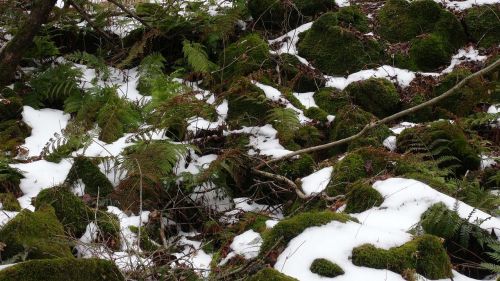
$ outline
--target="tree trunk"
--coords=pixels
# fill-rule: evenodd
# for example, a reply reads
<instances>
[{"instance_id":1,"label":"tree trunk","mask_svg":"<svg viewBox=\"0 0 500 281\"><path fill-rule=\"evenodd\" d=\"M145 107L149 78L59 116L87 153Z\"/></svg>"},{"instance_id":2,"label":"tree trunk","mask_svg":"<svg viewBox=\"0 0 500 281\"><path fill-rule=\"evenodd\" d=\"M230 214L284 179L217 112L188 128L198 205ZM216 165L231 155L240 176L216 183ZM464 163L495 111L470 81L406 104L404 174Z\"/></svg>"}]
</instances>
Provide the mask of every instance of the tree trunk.
<instances>
[{"instance_id":1,"label":"tree trunk","mask_svg":"<svg viewBox=\"0 0 500 281\"><path fill-rule=\"evenodd\" d=\"M4 49L0 53L0 88L9 84L14 79L16 70L22 58L27 50L31 47L33 39L40 29L42 24L46 22L51 11L58 0L35 0L31 12L26 21L19 30L12 40L8 42Z\"/></svg>"}]
</instances>

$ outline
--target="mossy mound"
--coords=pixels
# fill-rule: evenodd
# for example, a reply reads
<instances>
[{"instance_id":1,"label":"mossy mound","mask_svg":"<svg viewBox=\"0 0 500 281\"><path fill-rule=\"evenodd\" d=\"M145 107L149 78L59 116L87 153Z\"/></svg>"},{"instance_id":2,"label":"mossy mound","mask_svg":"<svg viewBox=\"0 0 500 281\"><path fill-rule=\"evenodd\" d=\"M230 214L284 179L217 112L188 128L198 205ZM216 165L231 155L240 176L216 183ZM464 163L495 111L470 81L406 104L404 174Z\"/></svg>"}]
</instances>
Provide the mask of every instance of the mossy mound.
<instances>
[{"instance_id":1,"label":"mossy mound","mask_svg":"<svg viewBox=\"0 0 500 281\"><path fill-rule=\"evenodd\" d=\"M460 127L447 121L432 122L429 126L420 126L404 130L401 134L397 136L398 150L402 152L418 149L425 153L429 153L434 158L441 162L439 168L450 168L458 174L463 174L468 170L475 170L479 168L480 164L480 159L478 151L468 143L468 139Z\"/></svg>"},{"instance_id":2,"label":"mossy mound","mask_svg":"<svg viewBox=\"0 0 500 281\"><path fill-rule=\"evenodd\" d=\"M297 92L303 92L316 91L319 87L323 87L325 83L325 80L323 76L319 71L312 69L305 65L300 62L296 56L288 54L282 54L279 59L280 73L282 82L286 83L285 85L290 88Z\"/></svg>"},{"instance_id":3,"label":"mossy mound","mask_svg":"<svg viewBox=\"0 0 500 281\"><path fill-rule=\"evenodd\" d=\"M66 180L68 183L73 184L80 179L85 185L85 193L94 196L98 195L102 197L106 196L112 192L114 188L110 181L107 178L100 170L98 166L92 162L89 158L81 156L74 158L74 162L72 167L70 170Z\"/></svg>"},{"instance_id":4,"label":"mossy mound","mask_svg":"<svg viewBox=\"0 0 500 281\"><path fill-rule=\"evenodd\" d=\"M328 277L331 278L344 274L344 272L341 267L334 263L328 260L323 258L318 258L320 259L315 259L312 263L310 267L310 271L324 277Z\"/></svg>"},{"instance_id":5,"label":"mossy mound","mask_svg":"<svg viewBox=\"0 0 500 281\"><path fill-rule=\"evenodd\" d=\"M60 258L72 257L69 245L69 241L65 238L64 228L58 220L54 210L51 206L45 206L34 212L25 209L0 229L0 241L6 245L2 252L2 259L8 259L17 256L16 260L24 258L29 259Z\"/></svg>"},{"instance_id":6,"label":"mossy mound","mask_svg":"<svg viewBox=\"0 0 500 281\"><path fill-rule=\"evenodd\" d=\"M305 21L309 20L314 16L323 12L327 11L336 7L336 4L334 0L319 0L315 1L301 0L284 1L268 0L250 0L248 3L248 7L250 14L259 26L269 29L279 29L285 27L289 27L293 28L301 24Z\"/></svg>"},{"instance_id":7,"label":"mossy mound","mask_svg":"<svg viewBox=\"0 0 500 281\"><path fill-rule=\"evenodd\" d=\"M278 174L282 175L291 179L294 180L297 178L301 178L310 174L315 171L314 170L315 163L312 157L308 154L302 154L299 159L287 160L283 161L277 168Z\"/></svg>"},{"instance_id":8,"label":"mossy mound","mask_svg":"<svg viewBox=\"0 0 500 281\"><path fill-rule=\"evenodd\" d=\"M302 34L298 46L299 55L303 56L314 64L321 71L331 75L345 75L355 72L364 68L376 65L382 61L384 57L383 47L376 41L366 36L361 35L345 27L343 27L337 13L330 12L323 15L314 22L310 30ZM329 37L324 35L329 33Z\"/></svg>"},{"instance_id":9,"label":"mossy mound","mask_svg":"<svg viewBox=\"0 0 500 281\"><path fill-rule=\"evenodd\" d=\"M293 136L293 141L301 147L303 148L312 146L319 145L324 137L321 131L317 128L313 126L309 125L304 125L299 128L295 133L294 138Z\"/></svg>"},{"instance_id":10,"label":"mossy mound","mask_svg":"<svg viewBox=\"0 0 500 281\"><path fill-rule=\"evenodd\" d=\"M10 211L20 211L21 209L21 207L16 197L11 193L0 193L0 198L1 210Z\"/></svg>"},{"instance_id":11,"label":"mossy mound","mask_svg":"<svg viewBox=\"0 0 500 281\"><path fill-rule=\"evenodd\" d=\"M347 202L345 212L350 213L360 213L376 206L380 206L383 201L382 195L376 190L368 184L363 182L357 182L348 188L349 190L346 196Z\"/></svg>"},{"instance_id":12,"label":"mossy mound","mask_svg":"<svg viewBox=\"0 0 500 281\"><path fill-rule=\"evenodd\" d=\"M371 79L351 83L345 89L346 94L352 99L354 103L358 105L364 110L373 114L379 118L385 117L394 113L399 109L400 98L395 86L389 80L382 78L369 78Z\"/></svg>"},{"instance_id":13,"label":"mossy mound","mask_svg":"<svg viewBox=\"0 0 500 281\"><path fill-rule=\"evenodd\" d=\"M12 96L14 97L0 99L0 122L13 119L20 119L23 109L22 99L20 97ZM0 97L4 95L3 91L0 95Z\"/></svg>"},{"instance_id":14,"label":"mossy mound","mask_svg":"<svg viewBox=\"0 0 500 281\"><path fill-rule=\"evenodd\" d=\"M33 260L16 264L0 271L0 281L11 281L15 280L32 281L86 281L90 280L101 281L121 281L126 280L112 261L96 259L55 258L57 259L49 259Z\"/></svg>"},{"instance_id":15,"label":"mossy mound","mask_svg":"<svg viewBox=\"0 0 500 281\"><path fill-rule=\"evenodd\" d=\"M427 278L432 279L442 279L452 277L451 266L450 260L439 238L431 235L424 235L415 238L401 246L392 248L388 250L377 248L370 244L365 244L353 249L352 254L352 263L358 266L364 266L379 269L387 269L402 274L408 269L412 269Z\"/></svg>"},{"instance_id":16,"label":"mossy mound","mask_svg":"<svg viewBox=\"0 0 500 281\"><path fill-rule=\"evenodd\" d=\"M464 22L469 35L480 47L489 48L498 45L500 41L500 21L498 17L500 13L500 5L480 5L467 10L467 13L464 18Z\"/></svg>"},{"instance_id":17,"label":"mossy mound","mask_svg":"<svg viewBox=\"0 0 500 281\"><path fill-rule=\"evenodd\" d=\"M297 279L293 278L282 273L274 269L270 268L266 268L261 270L246 280L249 281L297 281Z\"/></svg>"},{"instance_id":18,"label":"mossy mound","mask_svg":"<svg viewBox=\"0 0 500 281\"><path fill-rule=\"evenodd\" d=\"M338 110L345 106L350 104L350 99L345 93L338 90L334 88L322 88L314 93L313 97L315 102L319 108L323 110L329 114L336 114Z\"/></svg>"},{"instance_id":19,"label":"mossy mound","mask_svg":"<svg viewBox=\"0 0 500 281\"><path fill-rule=\"evenodd\" d=\"M253 33L243 37L236 42L228 46L220 56L219 59L219 65L225 69L222 73L224 80L230 80L236 77L244 76L262 68L265 68L270 65L270 56L268 43L262 39L260 35Z\"/></svg>"},{"instance_id":20,"label":"mossy mound","mask_svg":"<svg viewBox=\"0 0 500 281\"><path fill-rule=\"evenodd\" d=\"M8 162L0 159L0 193L12 193L16 197L20 196L23 194L20 188L20 180L25 177L21 173L21 171L15 168L10 167Z\"/></svg>"},{"instance_id":21,"label":"mossy mound","mask_svg":"<svg viewBox=\"0 0 500 281\"><path fill-rule=\"evenodd\" d=\"M411 47L409 52L410 58L414 63L418 70L427 71L431 71L436 69L441 66L445 65L450 61L452 54L452 49L449 48L445 39L439 35L433 34L424 35L413 40L411 44Z\"/></svg>"},{"instance_id":22,"label":"mossy mound","mask_svg":"<svg viewBox=\"0 0 500 281\"><path fill-rule=\"evenodd\" d=\"M25 138L31 135L31 128L26 124L22 121L14 120L8 120L0 123L0 151L6 154L11 155L16 155L17 151L16 150L17 147L24 143Z\"/></svg>"},{"instance_id":23,"label":"mossy mound","mask_svg":"<svg viewBox=\"0 0 500 281\"><path fill-rule=\"evenodd\" d=\"M228 113L227 118L230 125L236 128L240 126L252 126L265 124L267 113L272 107L262 90L253 84L250 80L243 78L232 83L230 88L224 95L228 101Z\"/></svg>"},{"instance_id":24,"label":"mossy mound","mask_svg":"<svg viewBox=\"0 0 500 281\"><path fill-rule=\"evenodd\" d=\"M340 109L337 113L333 126L330 131L330 140L338 140L352 136L360 131L368 124L372 121L376 120L376 117L357 106L348 105ZM329 151L333 154L344 150L348 148L351 150L360 146L364 146L365 143L369 143L370 145L381 146L384 139L388 137L391 133L387 126L383 125L373 129L366 134L359 140L356 142L352 142L349 144L341 145L334 148Z\"/></svg>"},{"instance_id":25,"label":"mossy mound","mask_svg":"<svg viewBox=\"0 0 500 281\"><path fill-rule=\"evenodd\" d=\"M327 122L328 120L328 116L329 114L325 111L318 107L310 107L304 111L304 115L309 118L313 120L323 122Z\"/></svg>"},{"instance_id":26,"label":"mossy mound","mask_svg":"<svg viewBox=\"0 0 500 281\"><path fill-rule=\"evenodd\" d=\"M318 226L326 224L332 221L346 222L352 218L347 215L342 213L335 213L328 211L324 211L320 212L305 212L281 221L269 231L263 234L263 243L260 250L261 255L272 249L280 252L282 248L286 246L288 242L301 233L307 228L314 226Z\"/></svg>"}]
</instances>

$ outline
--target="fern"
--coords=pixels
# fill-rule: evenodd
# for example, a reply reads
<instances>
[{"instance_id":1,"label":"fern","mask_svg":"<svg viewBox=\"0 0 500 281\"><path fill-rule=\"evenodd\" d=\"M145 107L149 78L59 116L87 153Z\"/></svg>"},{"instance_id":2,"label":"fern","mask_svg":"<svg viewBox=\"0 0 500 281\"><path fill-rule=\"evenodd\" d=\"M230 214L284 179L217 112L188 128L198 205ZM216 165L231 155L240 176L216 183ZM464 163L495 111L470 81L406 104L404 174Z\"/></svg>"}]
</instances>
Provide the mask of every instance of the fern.
<instances>
[{"instance_id":1,"label":"fern","mask_svg":"<svg viewBox=\"0 0 500 281\"><path fill-rule=\"evenodd\" d=\"M290 140L294 135L296 130L298 130L300 126L300 122L297 114L293 109L277 107L270 110L267 116L267 121L272 123L274 128L278 131L280 139L284 141Z\"/></svg>"},{"instance_id":2,"label":"fern","mask_svg":"<svg viewBox=\"0 0 500 281\"><path fill-rule=\"evenodd\" d=\"M203 45L198 43L192 43L186 40L183 43L183 54L189 65L194 71L198 72L207 73L212 71L216 69L216 64L210 61Z\"/></svg>"},{"instance_id":3,"label":"fern","mask_svg":"<svg viewBox=\"0 0 500 281\"><path fill-rule=\"evenodd\" d=\"M80 52L78 51L73 53L66 56L66 59L77 63L84 64L92 68L96 71L97 76L95 79L98 77L105 81L109 79L111 75L109 68L102 57L98 57L92 54L85 52ZM95 83L98 81L92 81Z\"/></svg>"}]
</instances>

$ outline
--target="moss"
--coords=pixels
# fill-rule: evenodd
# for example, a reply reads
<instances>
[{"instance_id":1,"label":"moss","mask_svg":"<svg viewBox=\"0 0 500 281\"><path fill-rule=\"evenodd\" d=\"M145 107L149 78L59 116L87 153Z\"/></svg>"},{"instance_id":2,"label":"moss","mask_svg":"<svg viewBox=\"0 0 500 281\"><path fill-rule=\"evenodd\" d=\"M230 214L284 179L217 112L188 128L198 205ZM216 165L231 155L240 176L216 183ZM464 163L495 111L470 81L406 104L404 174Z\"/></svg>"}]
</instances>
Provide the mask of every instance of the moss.
<instances>
[{"instance_id":1,"label":"moss","mask_svg":"<svg viewBox=\"0 0 500 281\"><path fill-rule=\"evenodd\" d=\"M299 54L315 64L315 66L323 72L332 75L345 75L380 63L384 57L382 45L368 37L361 36L361 38L353 31L340 26L336 13L326 13L313 23L312 28L303 34L299 42L298 47ZM329 34L329 36L324 36L324 34Z\"/></svg>"},{"instance_id":2,"label":"moss","mask_svg":"<svg viewBox=\"0 0 500 281\"><path fill-rule=\"evenodd\" d=\"M414 122L418 123L425 122L432 120L434 115L432 107L427 107L407 115L407 120L410 122ZM422 103L426 101L427 100L423 95L419 94L418 94L416 95L415 95L403 105L403 109L407 109L413 107Z\"/></svg>"},{"instance_id":3,"label":"moss","mask_svg":"<svg viewBox=\"0 0 500 281\"><path fill-rule=\"evenodd\" d=\"M16 152L17 147L24 143L25 138L31 135L31 128L26 124L22 121L12 120L7 120L9 121L0 122L0 151L4 152L5 154L16 155L17 151Z\"/></svg>"},{"instance_id":4,"label":"moss","mask_svg":"<svg viewBox=\"0 0 500 281\"><path fill-rule=\"evenodd\" d=\"M309 125L303 125L296 131L294 136L292 140L302 148L309 147L321 144L323 136L320 130L317 128L313 126Z\"/></svg>"},{"instance_id":5,"label":"moss","mask_svg":"<svg viewBox=\"0 0 500 281\"><path fill-rule=\"evenodd\" d=\"M69 241L65 238L63 226L58 220L54 210L51 206L45 206L34 212L25 209L0 229L0 241L7 245L2 252L2 259L8 259L20 254L19 258L26 256L27 259L59 258L72 257L69 245Z\"/></svg>"},{"instance_id":6,"label":"moss","mask_svg":"<svg viewBox=\"0 0 500 281\"><path fill-rule=\"evenodd\" d=\"M249 281L297 281L297 279L288 276L274 269L270 268L266 268L261 270L246 280Z\"/></svg>"},{"instance_id":7,"label":"moss","mask_svg":"<svg viewBox=\"0 0 500 281\"><path fill-rule=\"evenodd\" d=\"M319 108L327 112L327 113L335 115L339 109L351 103L350 102L349 98L345 93L346 92L341 92L334 88L322 88L314 93L313 97L315 102Z\"/></svg>"},{"instance_id":8,"label":"moss","mask_svg":"<svg viewBox=\"0 0 500 281\"><path fill-rule=\"evenodd\" d=\"M80 178L85 185L85 193L89 194L93 196L97 196L98 194L102 197L106 196L112 192L114 188L111 183L104 174L100 171L99 167L95 164L88 158L81 156L74 158L74 163L68 174L66 181L71 184L75 183Z\"/></svg>"},{"instance_id":9,"label":"moss","mask_svg":"<svg viewBox=\"0 0 500 281\"><path fill-rule=\"evenodd\" d=\"M368 184L363 182L357 182L350 187L346 197L347 201L345 212L350 213L360 213L373 207L380 206L383 201L382 195Z\"/></svg>"},{"instance_id":10,"label":"moss","mask_svg":"<svg viewBox=\"0 0 500 281\"><path fill-rule=\"evenodd\" d=\"M328 260L323 258L318 258L320 259L315 259L312 263L310 267L310 271L324 277L328 277L331 278L344 274L344 272L341 267L334 263Z\"/></svg>"},{"instance_id":11,"label":"moss","mask_svg":"<svg viewBox=\"0 0 500 281\"><path fill-rule=\"evenodd\" d=\"M264 41L256 32L243 37L236 42L228 46L221 55L219 59L219 65L225 69L222 74L225 81L240 76L244 76L269 65L270 59L269 47L266 41Z\"/></svg>"},{"instance_id":12,"label":"moss","mask_svg":"<svg viewBox=\"0 0 500 281\"><path fill-rule=\"evenodd\" d=\"M336 14L338 20L340 24L344 27L352 27L356 28L359 32L369 32L369 21L365 14L361 10L358 6L353 5L349 6L340 8Z\"/></svg>"},{"instance_id":13,"label":"moss","mask_svg":"<svg viewBox=\"0 0 500 281\"><path fill-rule=\"evenodd\" d=\"M33 260L16 264L0 271L0 281L20 280L27 281L65 281L63 280L80 281L94 280L97 281L119 281L126 280L112 261L97 259L93 259L58 258L56 259L49 259Z\"/></svg>"},{"instance_id":14,"label":"moss","mask_svg":"<svg viewBox=\"0 0 500 281\"><path fill-rule=\"evenodd\" d=\"M401 246L392 248L388 250L377 248L370 244L365 244L353 249L352 254L352 263L359 266L364 266L379 269L387 269L402 274L409 269L414 269L420 274L429 279L442 279L452 277L451 268L451 264L448 256L439 238L431 235L424 235L415 238Z\"/></svg>"},{"instance_id":15,"label":"moss","mask_svg":"<svg viewBox=\"0 0 500 281\"><path fill-rule=\"evenodd\" d=\"M440 18L435 24L433 33L438 35L446 39L452 50L456 50L463 46L466 42L466 34L462 24L459 21L454 15L453 13L444 10L441 14Z\"/></svg>"},{"instance_id":16,"label":"moss","mask_svg":"<svg viewBox=\"0 0 500 281\"><path fill-rule=\"evenodd\" d=\"M304 115L309 118L318 121L323 122L327 122L328 120L328 113L321 109L317 107L310 107L304 111Z\"/></svg>"},{"instance_id":17,"label":"moss","mask_svg":"<svg viewBox=\"0 0 500 281\"><path fill-rule=\"evenodd\" d=\"M363 109L371 113L380 118L385 117L394 113L399 109L400 97L394 85L389 80L381 78L369 78L371 79L351 83L345 90L346 94L351 97L354 103L358 105Z\"/></svg>"},{"instance_id":18,"label":"moss","mask_svg":"<svg viewBox=\"0 0 500 281\"><path fill-rule=\"evenodd\" d=\"M498 16L500 13L500 5L483 5L481 6L477 6L467 10L467 13L464 18L464 22L466 26L466 29L469 35L474 41L478 43L478 46L486 48L492 47L498 45L500 41L500 21L498 20Z\"/></svg>"},{"instance_id":19,"label":"moss","mask_svg":"<svg viewBox=\"0 0 500 281\"><path fill-rule=\"evenodd\" d=\"M301 178L310 174L314 171L315 162L312 157L308 154L302 154L299 159L288 160L281 163L277 168L278 174L282 175L289 178L293 180L297 178Z\"/></svg>"},{"instance_id":20,"label":"moss","mask_svg":"<svg viewBox=\"0 0 500 281\"><path fill-rule=\"evenodd\" d=\"M307 228L314 226L318 226L326 224L332 221L345 222L352 219L348 215L341 213L334 213L330 211L323 211L321 212L305 212L281 221L269 231L263 234L263 243L260 252L262 254L267 253L270 249L279 250L287 245L288 242L301 233Z\"/></svg>"},{"instance_id":21,"label":"moss","mask_svg":"<svg viewBox=\"0 0 500 281\"><path fill-rule=\"evenodd\" d=\"M295 107L301 110L305 110L306 109L305 107L300 101L293 93L290 88L280 88L279 90L281 91L283 96Z\"/></svg>"},{"instance_id":22,"label":"moss","mask_svg":"<svg viewBox=\"0 0 500 281\"><path fill-rule=\"evenodd\" d=\"M306 92L315 91L319 88L317 87L321 87L325 84L325 80L321 73L318 71L313 70L307 66L302 64L296 56L288 54L281 54L279 61L281 79L282 83L286 83L286 85L292 89L297 92Z\"/></svg>"},{"instance_id":23,"label":"moss","mask_svg":"<svg viewBox=\"0 0 500 281\"><path fill-rule=\"evenodd\" d=\"M12 119L20 119L23 109L22 98L18 97L13 96L15 97L5 98L0 98L0 122L1 122ZM0 97L3 96L3 93L0 93Z\"/></svg>"},{"instance_id":24,"label":"moss","mask_svg":"<svg viewBox=\"0 0 500 281\"><path fill-rule=\"evenodd\" d=\"M230 125L234 127L244 126L261 125L265 124L267 113L272 107L262 90L256 86L250 81L243 78L232 83L230 89L224 94L228 101L228 113L227 118Z\"/></svg>"},{"instance_id":25,"label":"moss","mask_svg":"<svg viewBox=\"0 0 500 281\"><path fill-rule=\"evenodd\" d=\"M450 49L447 45L448 43L439 35L435 34L431 34L421 37L417 38L412 41L410 51L409 49L409 54L418 69L424 71L431 71L435 70L440 67L446 65L450 61L452 54Z\"/></svg>"},{"instance_id":26,"label":"moss","mask_svg":"<svg viewBox=\"0 0 500 281\"><path fill-rule=\"evenodd\" d=\"M420 224L425 232L425 233L430 234L441 237L447 239L452 238L456 233L456 231L460 225L461 219L456 212L450 210L444 203L440 202L433 205L426 210L421 216Z\"/></svg>"},{"instance_id":27,"label":"moss","mask_svg":"<svg viewBox=\"0 0 500 281\"><path fill-rule=\"evenodd\" d=\"M20 170L11 167L8 162L0 158L0 193L12 193L15 197L20 196L23 194L19 187L21 179L24 178Z\"/></svg>"},{"instance_id":28,"label":"moss","mask_svg":"<svg viewBox=\"0 0 500 281\"><path fill-rule=\"evenodd\" d=\"M102 242L106 244L109 248L113 249L118 250L121 242L120 237L120 222L117 216L113 214L106 212L98 210L95 214L98 216L96 222L99 229L99 241L97 242Z\"/></svg>"},{"instance_id":29,"label":"moss","mask_svg":"<svg viewBox=\"0 0 500 281\"><path fill-rule=\"evenodd\" d=\"M433 154L433 158L438 159L440 158L444 160L438 165L441 168L451 167L457 174L463 174L468 170L475 170L479 168L480 163L480 159L478 155L478 151L469 144L466 136L460 127L447 121L440 121L429 124L431 126L420 126L404 130L401 134L397 136L398 150L402 152L414 150L416 145L425 151L424 152ZM456 158L445 161L443 157L450 158L450 156Z\"/></svg>"},{"instance_id":30,"label":"moss","mask_svg":"<svg viewBox=\"0 0 500 281\"><path fill-rule=\"evenodd\" d=\"M0 209L7 211L21 211L21 207L16 197L11 193L0 193L0 202L2 206Z\"/></svg>"}]
</instances>

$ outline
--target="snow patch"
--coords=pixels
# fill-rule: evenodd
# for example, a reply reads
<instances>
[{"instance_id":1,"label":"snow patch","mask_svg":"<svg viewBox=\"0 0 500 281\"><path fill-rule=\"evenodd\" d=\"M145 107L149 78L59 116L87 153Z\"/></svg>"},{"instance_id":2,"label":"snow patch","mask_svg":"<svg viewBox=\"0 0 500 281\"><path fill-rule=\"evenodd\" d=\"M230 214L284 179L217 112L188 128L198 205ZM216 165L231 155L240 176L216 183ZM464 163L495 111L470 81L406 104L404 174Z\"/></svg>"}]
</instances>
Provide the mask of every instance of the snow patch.
<instances>
[{"instance_id":1,"label":"snow patch","mask_svg":"<svg viewBox=\"0 0 500 281\"><path fill-rule=\"evenodd\" d=\"M310 196L322 192L327 186L330 181L333 171L333 167L327 167L317 171L310 175L302 178L302 189L307 196Z\"/></svg>"}]
</instances>

